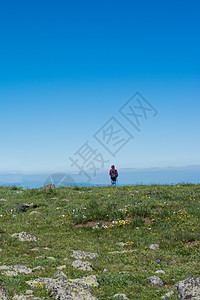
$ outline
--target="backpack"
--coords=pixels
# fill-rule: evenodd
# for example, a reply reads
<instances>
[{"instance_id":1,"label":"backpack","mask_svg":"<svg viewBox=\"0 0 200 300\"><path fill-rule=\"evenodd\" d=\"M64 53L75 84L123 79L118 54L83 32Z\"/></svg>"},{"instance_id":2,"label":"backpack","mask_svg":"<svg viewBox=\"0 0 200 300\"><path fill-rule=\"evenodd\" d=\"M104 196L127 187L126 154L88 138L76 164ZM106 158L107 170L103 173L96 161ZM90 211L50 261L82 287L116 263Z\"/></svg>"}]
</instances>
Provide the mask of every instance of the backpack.
<instances>
[{"instance_id":1,"label":"backpack","mask_svg":"<svg viewBox=\"0 0 200 300\"><path fill-rule=\"evenodd\" d=\"M116 170L112 170L111 174L111 178L112 180L116 180L117 176Z\"/></svg>"}]
</instances>

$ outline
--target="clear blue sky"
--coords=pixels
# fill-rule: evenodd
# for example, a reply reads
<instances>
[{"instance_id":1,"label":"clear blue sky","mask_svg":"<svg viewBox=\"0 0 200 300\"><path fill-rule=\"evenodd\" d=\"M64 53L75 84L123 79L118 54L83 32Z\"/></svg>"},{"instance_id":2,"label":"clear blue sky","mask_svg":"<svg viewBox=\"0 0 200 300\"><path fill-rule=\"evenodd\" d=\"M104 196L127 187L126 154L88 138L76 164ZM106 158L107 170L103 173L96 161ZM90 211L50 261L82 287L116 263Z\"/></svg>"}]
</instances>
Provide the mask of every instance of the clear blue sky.
<instances>
[{"instance_id":1,"label":"clear blue sky","mask_svg":"<svg viewBox=\"0 0 200 300\"><path fill-rule=\"evenodd\" d=\"M40 172L77 171L76 167L71 167L69 159L87 140L111 162L104 165L105 170L113 161L118 168L135 167L157 167L195 165L200 165L199 115L200 111L200 1L194 1L132 1L43 1L8 1L1 2L0 17L0 96L1 106L0 131L1 149L0 160L1 172ZM127 143L114 158L92 136L113 115L135 138ZM118 110L137 90L157 109L158 114L142 123L142 129L139 134L123 117Z\"/></svg>"}]
</instances>

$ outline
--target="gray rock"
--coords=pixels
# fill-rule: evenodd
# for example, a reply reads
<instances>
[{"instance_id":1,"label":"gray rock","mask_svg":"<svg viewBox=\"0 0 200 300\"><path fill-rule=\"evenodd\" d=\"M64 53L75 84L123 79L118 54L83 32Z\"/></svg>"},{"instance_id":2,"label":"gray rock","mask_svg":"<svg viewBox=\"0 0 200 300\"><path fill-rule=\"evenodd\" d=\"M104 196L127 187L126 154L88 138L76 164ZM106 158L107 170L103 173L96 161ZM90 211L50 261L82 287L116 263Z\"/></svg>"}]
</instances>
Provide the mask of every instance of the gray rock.
<instances>
[{"instance_id":1,"label":"gray rock","mask_svg":"<svg viewBox=\"0 0 200 300\"><path fill-rule=\"evenodd\" d=\"M34 206L35 208L37 205L33 203L24 203L22 204L31 208Z\"/></svg>"},{"instance_id":2,"label":"gray rock","mask_svg":"<svg viewBox=\"0 0 200 300\"><path fill-rule=\"evenodd\" d=\"M0 284L0 299L3 300L9 300L9 297L5 288Z\"/></svg>"},{"instance_id":3,"label":"gray rock","mask_svg":"<svg viewBox=\"0 0 200 300\"><path fill-rule=\"evenodd\" d=\"M66 265L62 265L57 267L55 267L57 268L55 269L62 270L66 268Z\"/></svg>"},{"instance_id":4,"label":"gray rock","mask_svg":"<svg viewBox=\"0 0 200 300\"><path fill-rule=\"evenodd\" d=\"M38 270L45 270L45 267L41 266L38 266L32 269L33 271Z\"/></svg>"},{"instance_id":5,"label":"gray rock","mask_svg":"<svg viewBox=\"0 0 200 300\"><path fill-rule=\"evenodd\" d=\"M79 260L84 259L95 259L93 258L98 257L100 256L96 253L90 253L85 251L77 250L78 251L73 250L72 258L73 257L77 259L81 259Z\"/></svg>"},{"instance_id":6,"label":"gray rock","mask_svg":"<svg viewBox=\"0 0 200 300\"><path fill-rule=\"evenodd\" d=\"M81 284L86 284L87 286L91 286L98 287L99 285L98 283L95 275L91 275L86 277L75 279L69 279L70 282L80 283Z\"/></svg>"},{"instance_id":7,"label":"gray rock","mask_svg":"<svg viewBox=\"0 0 200 300\"><path fill-rule=\"evenodd\" d=\"M17 273L24 274L28 274L32 273L32 269L25 267L27 266L21 265L13 265L9 266L4 265L0 266L0 270L7 270L7 272L2 273L5 274L8 276L16 276L19 274Z\"/></svg>"},{"instance_id":8,"label":"gray rock","mask_svg":"<svg viewBox=\"0 0 200 300\"><path fill-rule=\"evenodd\" d=\"M188 277L188 278L175 284L175 289L177 290L178 294L178 300L190 299L195 300L200 300L200 278L195 279L192 277Z\"/></svg>"},{"instance_id":9,"label":"gray rock","mask_svg":"<svg viewBox=\"0 0 200 300\"><path fill-rule=\"evenodd\" d=\"M41 213L37 211L32 211L32 213L31 211L29 215L41 215Z\"/></svg>"},{"instance_id":10,"label":"gray rock","mask_svg":"<svg viewBox=\"0 0 200 300\"><path fill-rule=\"evenodd\" d=\"M163 286L163 281L158 277L154 275L154 276L149 277L148 280L150 281L151 285L155 287L159 287Z\"/></svg>"},{"instance_id":11,"label":"gray rock","mask_svg":"<svg viewBox=\"0 0 200 300\"><path fill-rule=\"evenodd\" d=\"M174 293L175 292L171 291L167 293L163 296L161 296L161 299L165 299L171 297Z\"/></svg>"},{"instance_id":12,"label":"gray rock","mask_svg":"<svg viewBox=\"0 0 200 300\"><path fill-rule=\"evenodd\" d=\"M55 185L53 184L48 184L42 188L47 191L51 190L55 188Z\"/></svg>"},{"instance_id":13,"label":"gray rock","mask_svg":"<svg viewBox=\"0 0 200 300\"><path fill-rule=\"evenodd\" d=\"M64 279L67 279L67 275L62 271L58 271L53 275L56 277L60 277Z\"/></svg>"},{"instance_id":14,"label":"gray rock","mask_svg":"<svg viewBox=\"0 0 200 300\"><path fill-rule=\"evenodd\" d=\"M36 241L39 239L37 238L32 234L26 232L22 232L20 233L15 233L10 236L13 237L17 238L21 241L23 242L26 241Z\"/></svg>"},{"instance_id":15,"label":"gray rock","mask_svg":"<svg viewBox=\"0 0 200 300\"><path fill-rule=\"evenodd\" d=\"M116 294L112 297L126 300L128 300L128 298L125 294L119 293L117 294Z\"/></svg>"},{"instance_id":16,"label":"gray rock","mask_svg":"<svg viewBox=\"0 0 200 300\"><path fill-rule=\"evenodd\" d=\"M3 265L1 267L0 265L0 270L9 270L9 266Z\"/></svg>"},{"instance_id":17,"label":"gray rock","mask_svg":"<svg viewBox=\"0 0 200 300\"><path fill-rule=\"evenodd\" d=\"M11 299L18 300L40 300L43 298L36 297L33 295L16 295Z\"/></svg>"},{"instance_id":18,"label":"gray rock","mask_svg":"<svg viewBox=\"0 0 200 300\"><path fill-rule=\"evenodd\" d=\"M123 242L120 242L116 244L119 245L123 247L125 247L129 244ZM115 294L118 295L120 294Z\"/></svg>"},{"instance_id":19,"label":"gray rock","mask_svg":"<svg viewBox=\"0 0 200 300\"><path fill-rule=\"evenodd\" d=\"M0 199L0 201L4 202L9 200L5 199L1 198L3 199Z\"/></svg>"},{"instance_id":20,"label":"gray rock","mask_svg":"<svg viewBox=\"0 0 200 300\"><path fill-rule=\"evenodd\" d=\"M127 247L132 247L132 245L128 243L120 242L116 244L118 244L119 245L126 248Z\"/></svg>"},{"instance_id":21,"label":"gray rock","mask_svg":"<svg viewBox=\"0 0 200 300\"><path fill-rule=\"evenodd\" d=\"M19 275L18 274L16 271L11 271L9 270L1 273L4 275L11 276L11 277L14 276L14 277Z\"/></svg>"},{"instance_id":22,"label":"gray rock","mask_svg":"<svg viewBox=\"0 0 200 300\"><path fill-rule=\"evenodd\" d=\"M26 293L24 294L31 295L33 294L33 290L28 290L25 292Z\"/></svg>"},{"instance_id":23,"label":"gray rock","mask_svg":"<svg viewBox=\"0 0 200 300\"><path fill-rule=\"evenodd\" d=\"M154 274L164 274L166 273L162 270L158 270L154 272L156 273Z\"/></svg>"},{"instance_id":24,"label":"gray rock","mask_svg":"<svg viewBox=\"0 0 200 300\"><path fill-rule=\"evenodd\" d=\"M47 257L48 260L57 260L53 257Z\"/></svg>"},{"instance_id":25,"label":"gray rock","mask_svg":"<svg viewBox=\"0 0 200 300\"><path fill-rule=\"evenodd\" d=\"M108 269L104 269L103 272L104 273L108 273L109 272Z\"/></svg>"},{"instance_id":26,"label":"gray rock","mask_svg":"<svg viewBox=\"0 0 200 300\"><path fill-rule=\"evenodd\" d=\"M46 247L36 247L29 250L33 251L46 250L52 250L50 248Z\"/></svg>"},{"instance_id":27,"label":"gray rock","mask_svg":"<svg viewBox=\"0 0 200 300\"><path fill-rule=\"evenodd\" d=\"M150 248L148 249L155 250L159 249L159 245L157 244L152 244L148 247Z\"/></svg>"},{"instance_id":28,"label":"gray rock","mask_svg":"<svg viewBox=\"0 0 200 300\"><path fill-rule=\"evenodd\" d=\"M13 265L15 266L10 266L10 269L15 271L21 274L28 274L32 273L32 269L29 268L23 265Z\"/></svg>"},{"instance_id":29,"label":"gray rock","mask_svg":"<svg viewBox=\"0 0 200 300\"><path fill-rule=\"evenodd\" d=\"M74 268L86 271L90 271L94 270L92 268L92 264L90 262L78 260L75 260L72 264L72 265Z\"/></svg>"},{"instance_id":30,"label":"gray rock","mask_svg":"<svg viewBox=\"0 0 200 300\"><path fill-rule=\"evenodd\" d=\"M117 254L130 253L136 252L138 250L124 250L120 251L117 251L109 252L109 254Z\"/></svg>"},{"instance_id":31,"label":"gray rock","mask_svg":"<svg viewBox=\"0 0 200 300\"><path fill-rule=\"evenodd\" d=\"M89 283L94 283L94 279L92 280L86 280L83 282L84 279L67 280L60 278L56 279L48 278L40 278L33 280L26 282L33 287L41 286L45 285L48 291L49 290L50 292L52 297L56 299L63 300L67 300L65 299L72 300L78 299L81 300L97 300L95 296L93 294L89 286Z\"/></svg>"}]
</instances>

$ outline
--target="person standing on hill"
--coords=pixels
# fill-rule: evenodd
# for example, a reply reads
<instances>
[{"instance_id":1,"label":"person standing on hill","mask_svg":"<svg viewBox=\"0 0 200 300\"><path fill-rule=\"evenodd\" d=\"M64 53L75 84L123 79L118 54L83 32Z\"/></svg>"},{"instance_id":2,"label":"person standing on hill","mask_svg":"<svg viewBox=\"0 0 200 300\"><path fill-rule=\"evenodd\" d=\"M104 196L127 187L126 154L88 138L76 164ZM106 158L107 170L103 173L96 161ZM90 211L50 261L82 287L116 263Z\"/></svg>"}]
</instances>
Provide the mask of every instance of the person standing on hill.
<instances>
[{"instance_id":1,"label":"person standing on hill","mask_svg":"<svg viewBox=\"0 0 200 300\"><path fill-rule=\"evenodd\" d=\"M109 173L111 180L111 185L115 185L116 187L116 183L118 175L118 171L116 170L114 165L112 165L110 170Z\"/></svg>"}]
</instances>

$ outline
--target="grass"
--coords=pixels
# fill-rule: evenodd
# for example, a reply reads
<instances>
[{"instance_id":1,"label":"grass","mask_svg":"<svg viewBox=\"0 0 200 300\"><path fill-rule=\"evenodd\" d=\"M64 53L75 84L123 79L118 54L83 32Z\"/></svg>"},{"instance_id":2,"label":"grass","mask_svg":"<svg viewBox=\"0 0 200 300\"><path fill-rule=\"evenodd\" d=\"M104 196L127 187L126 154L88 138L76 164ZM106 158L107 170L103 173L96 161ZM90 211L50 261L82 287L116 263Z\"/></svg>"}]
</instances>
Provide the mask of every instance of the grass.
<instances>
[{"instance_id":1,"label":"grass","mask_svg":"<svg viewBox=\"0 0 200 300\"><path fill-rule=\"evenodd\" d=\"M93 188L81 187L68 188L62 187L47 191L40 189L24 189L17 187L0 187L0 199L5 199L9 201L0 201L0 246L4 251L0 253L0 264L12 265L17 264L24 264L28 267L33 268L39 266L44 266L46 270L36 270L32 273L27 275L22 274L15 277L9 277L0 273L0 282L7 290L10 296L23 293L30 288L25 281L40 277L53 277L57 267L66 264L64 271L69 278L77 278L93 274L98 278L99 288L91 288L98 299L113 299L113 295L117 293L125 293L129 299L158 299L167 292L173 290L175 283L190 276L200 277L200 235L199 220L200 198L200 185L181 184L177 185L158 185L146 186L142 185L118 187L97 187ZM99 257L92 261L94 271L88 272L74 269L71 265L74 260L71 256L73 250L81 250L98 253ZM22 242L10 236L14 233L24 231L31 233L40 239L36 242ZM155 274L156 270L163 270L166 274L157 274L164 282L163 288L156 288L149 285L147 278ZM51 299L44 286L34 290L34 295L47 299ZM23 203L35 204L24 212L19 209ZM160 244L159 249L155 251L149 249L150 244ZM133 252L127 252L114 254L109 252L120 252L124 250L137 250ZM30 212L35 210L41 213L30 215ZM39 247L39 251L31 251L34 247ZM126 243L127 247L120 246L120 242ZM176 293L169 299L177 299ZM52 255L56 260L49 259ZM107 268L107 273L102 271ZM48 246L49 250L43 248Z\"/></svg>"}]
</instances>

